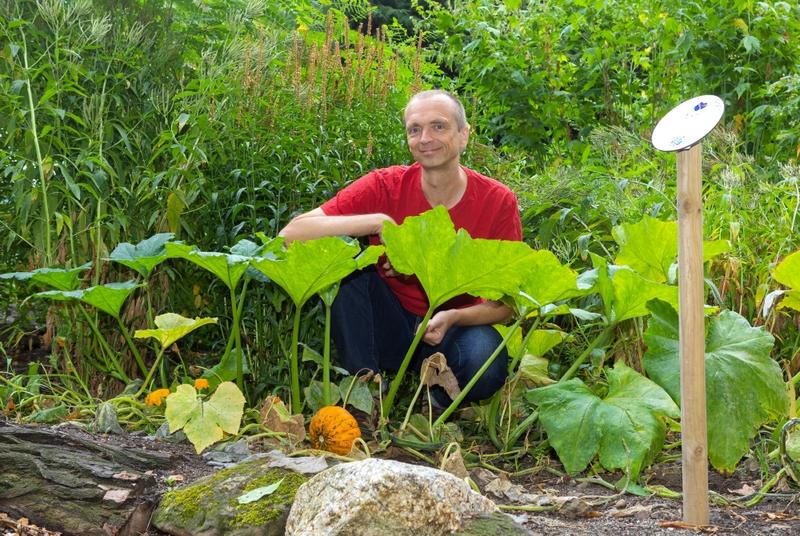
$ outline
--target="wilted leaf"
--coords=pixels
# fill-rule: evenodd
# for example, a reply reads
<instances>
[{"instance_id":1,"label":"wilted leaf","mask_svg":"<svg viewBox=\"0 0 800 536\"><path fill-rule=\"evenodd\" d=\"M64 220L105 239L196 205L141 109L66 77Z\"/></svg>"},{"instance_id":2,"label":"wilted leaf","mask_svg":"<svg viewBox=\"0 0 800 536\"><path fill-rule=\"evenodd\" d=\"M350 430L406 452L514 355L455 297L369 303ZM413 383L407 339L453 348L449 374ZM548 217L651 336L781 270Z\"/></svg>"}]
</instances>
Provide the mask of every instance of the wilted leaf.
<instances>
[{"instance_id":1,"label":"wilted leaf","mask_svg":"<svg viewBox=\"0 0 800 536\"><path fill-rule=\"evenodd\" d=\"M137 330L134 334L134 338L146 338L150 337L155 338L159 341L162 349L166 349L175 342L196 329L207 324L217 324L217 318L200 318L190 319L175 313L167 313L162 315L157 316L154 321L158 329Z\"/></svg>"},{"instance_id":2,"label":"wilted leaf","mask_svg":"<svg viewBox=\"0 0 800 536\"><path fill-rule=\"evenodd\" d=\"M134 245L126 242L118 244L111 253L105 260L116 262L124 265L136 271L145 278L147 278L155 266L164 261L167 257L164 244L173 239L174 233L158 233Z\"/></svg>"},{"instance_id":3,"label":"wilted leaf","mask_svg":"<svg viewBox=\"0 0 800 536\"><path fill-rule=\"evenodd\" d=\"M785 414L788 402L780 367L769 355L775 339L763 329L751 327L746 319L731 311L725 311L709 322L705 348L705 361L709 457L713 466L719 470L733 471L739 459L749 451L750 442L765 422ZM676 402L680 403L680 371L678 315L671 306L656 300L647 305L653 313L644 337L648 348L643 361L648 376L665 389Z\"/></svg>"},{"instance_id":4,"label":"wilted leaf","mask_svg":"<svg viewBox=\"0 0 800 536\"><path fill-rule=\"evenodd\" d=\"M284 433L295 443L301 442L305 437L305 424L303 414L292 415L283 402L277 397L268 397L264 402L260 411L261 423L268 429L274 432Z\"/></svg>"},{"instance_id":5,"label":"wilted leaf","mask_svg":"<svg viewBox=\"0 0 800 536\"><path fill-rule=\"evenodd\" d=\"M636 479L642 467L659 452L663 444L666 427L661 416L679 417L679 410L666 392L654 383L623 364L619 363L608 372L608 395L602 400L577 378L528 391L527 399L538 406L541 422L553 447L569 473L581 472L597 454L603 467L609 470L619 469L629 471L632 479Z\"/></svg>"},{"instance_id":6,"label":"wilted leaf","mask_svg":"<svg viewBox=\"0 0 800 536\"><path fill-rule=\"evenodd\" d=\"M537 386L555 383L548 373L549 360L543 357L527 354L522 359L520 365L520 375L526 380Z\"/></svg>"},{"instance_id":7,"label":"wilted leaf","mask_svg":"<svg viewBox=\"0 0 800 536\"><path fill-rule=\"evenodd\" d=\"M447 364L446 357L441 352L437 352L422 361L420 373L420 381L424 383L427 387L441 386L452 400L456 399L461 391L457 379L452 371Z\"/></svg>"}]
</instances>

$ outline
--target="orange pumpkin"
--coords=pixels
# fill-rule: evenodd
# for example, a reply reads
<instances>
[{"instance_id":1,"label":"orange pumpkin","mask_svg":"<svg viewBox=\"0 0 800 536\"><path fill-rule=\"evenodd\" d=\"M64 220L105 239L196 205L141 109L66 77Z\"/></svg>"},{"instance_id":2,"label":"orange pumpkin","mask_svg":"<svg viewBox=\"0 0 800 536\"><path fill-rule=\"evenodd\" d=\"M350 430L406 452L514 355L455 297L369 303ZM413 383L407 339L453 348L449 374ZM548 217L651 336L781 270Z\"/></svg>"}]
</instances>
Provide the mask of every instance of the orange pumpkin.
<instances>
[{"instance_id":1,"label":"orange pumpkin","mask_svg":"<svg viewBox=\"0 0 800 536\"><path fill-rule=\"evenodd\" d=\"M342 455L350 454L354 439L361 437L361 431L354 417L345 408L338 406L327 406L322 408L313 416L309 425L309 434L313 447Z\"/></svg>"}]
</instances>

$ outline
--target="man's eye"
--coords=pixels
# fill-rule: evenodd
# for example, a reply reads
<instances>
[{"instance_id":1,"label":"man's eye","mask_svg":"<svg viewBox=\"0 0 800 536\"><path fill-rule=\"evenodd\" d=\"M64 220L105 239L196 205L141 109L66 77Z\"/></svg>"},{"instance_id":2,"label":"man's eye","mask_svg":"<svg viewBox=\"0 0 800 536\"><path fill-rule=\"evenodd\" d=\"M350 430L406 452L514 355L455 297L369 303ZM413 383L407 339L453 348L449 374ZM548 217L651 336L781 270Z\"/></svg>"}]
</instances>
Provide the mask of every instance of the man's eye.
<instances>
[{"instance_id":1,"label":"man's eye","mask_svg":"<svg viewBox=\"0 0 800 536\"><path fill-rule=\"evenodd\" d=\"M420 129L417 127L411 127L413 128L409 128L407 131L409 135L415 135L419 133Z\"/></svg>"},{"instance_id":2,"label":"man's eye","mask_svg":"<svg viewBox=\"0 0 800 536\"><path fill-rule=\"evenodd\" d=\"M438 131L444 131L445 129L445 125L441 124L437 124L433 127Z\"/></svg>"}]
</instances>

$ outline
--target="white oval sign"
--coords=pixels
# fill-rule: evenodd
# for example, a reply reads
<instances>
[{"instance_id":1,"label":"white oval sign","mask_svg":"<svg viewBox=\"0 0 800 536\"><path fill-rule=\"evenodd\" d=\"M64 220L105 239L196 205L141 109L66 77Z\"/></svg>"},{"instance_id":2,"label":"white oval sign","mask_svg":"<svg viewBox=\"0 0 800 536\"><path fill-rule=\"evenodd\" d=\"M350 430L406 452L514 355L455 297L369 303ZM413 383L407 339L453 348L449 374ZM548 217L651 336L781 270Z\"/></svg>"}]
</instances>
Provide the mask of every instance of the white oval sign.
<instances>
[{"instance_id":1,"label":"white oval sign","mask_svg":"<svg viewBox=\"0 0 800 536\"><path fill-rule=\"evenodd\" d=\"M724 103L719 97L712 95L702 95L683 102L667 113L656 126L652 135L652 143L655 148L662 151L678 151L690 147L702 139L713 129L722 117L724 110Z\"/></svg>"}]
</instances>

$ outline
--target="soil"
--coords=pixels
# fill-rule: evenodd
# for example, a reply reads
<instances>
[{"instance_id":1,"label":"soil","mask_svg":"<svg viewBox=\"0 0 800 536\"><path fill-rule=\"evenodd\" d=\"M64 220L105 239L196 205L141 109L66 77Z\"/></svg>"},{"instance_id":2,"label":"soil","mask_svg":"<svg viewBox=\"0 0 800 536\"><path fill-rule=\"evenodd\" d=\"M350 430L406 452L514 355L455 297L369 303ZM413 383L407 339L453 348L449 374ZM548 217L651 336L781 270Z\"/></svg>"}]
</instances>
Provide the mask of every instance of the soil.
<instances>
[{"instance_id":1,"label":"soil","mask_svg":"<svg viewBox=\"0 0 800 536\"><path fill-rule=\"evenodd\" d=\"M787 483L778 483L770 494L752 507L710 506L710 524L702 527L690 527L682 523L682 504L680 500L672 500L654 496L645 497L619 493L585 479L576 479L554 475L546 466L539 472L506 483L507 490L499 496L489 491L496 487L497 475L484 470L473 471L471 475L485 493L519 522L538 535L552 534L618 536L647 535L659 536L704 533L728 535L800 535L800 491L789 487ZM120 435L93 435L93 439L125 448L159 451L172 457L174 464L167 470L155 471L160 493L175 485L184 484L215 471L189 444L155 440L143 434L128 433ZM757 472L747 472L745 463L743 468L727 479L712 470L709 474L709 490L732 502L741 501L760 486ZM681 488L681 468L678 462L670 462L653 466L642 476L649 486L662 485L674 491ZM19 526L16 520L0 515L0 535L25 534L47 536L54 534L45 529ZM531 499L552 511L527 512ZM391 449L383 455L414 461L399 451ZM55 427L69 427L71 433L90 435L70 424ZM603 475L606 481L614 482L620 475ZM152 529L148 536L162 536L158 531Z\"/></svg>"}]
</instances>

